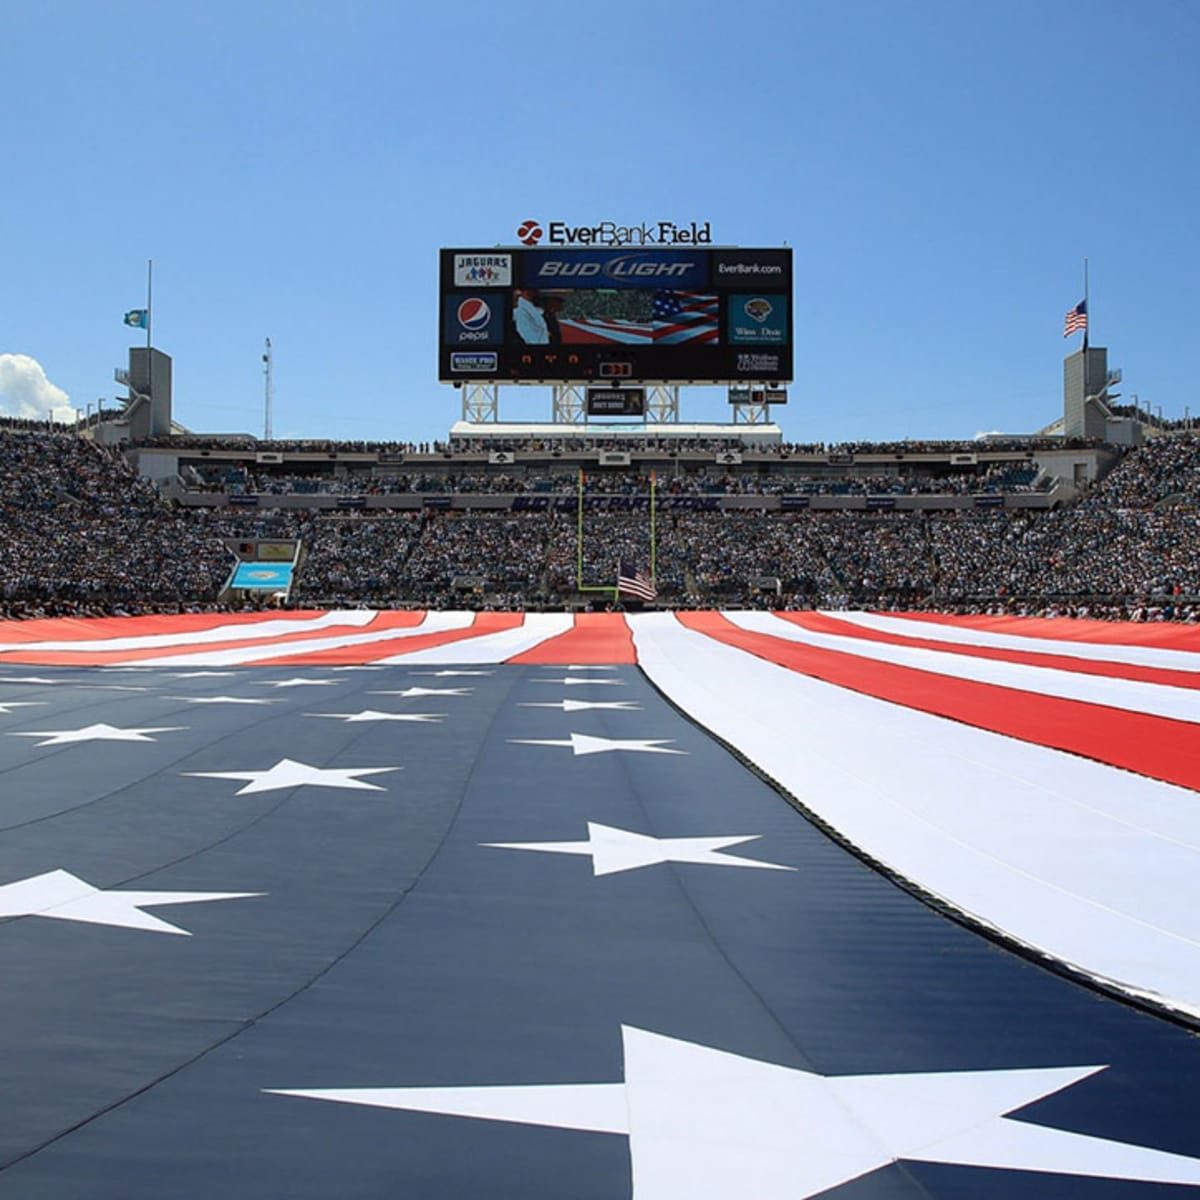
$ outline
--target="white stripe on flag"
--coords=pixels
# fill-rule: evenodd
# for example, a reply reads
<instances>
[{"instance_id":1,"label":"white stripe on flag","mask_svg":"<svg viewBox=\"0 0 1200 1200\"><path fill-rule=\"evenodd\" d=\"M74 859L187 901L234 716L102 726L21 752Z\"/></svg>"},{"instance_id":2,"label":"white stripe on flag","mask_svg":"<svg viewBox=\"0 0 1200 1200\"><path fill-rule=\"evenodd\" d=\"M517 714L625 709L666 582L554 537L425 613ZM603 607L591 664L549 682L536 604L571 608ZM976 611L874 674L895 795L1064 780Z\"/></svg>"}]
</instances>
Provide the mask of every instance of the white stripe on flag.
<instances>
[{"instance_id":1,"label":"white stripe on flag","mask_svg":"<svg viewBox=\"0 0 1200 1200\"><path fill-rule=\"evenodd\" d=\"M488 665L504 662L539 645L550 638L566 632L573 627L573 616L565 613L528 613L519 627L473 638L468 642L460 642L393 656L379 661L387 664Z\"/></svg>"},{"instance_id":2,"label":"white stripe on flag","mask_svg":"<svg viewBox=\"0 0 1200 1200\"><path fill-rule=\"evenodd\" d=\"M821 615L889 633L956 644L1065 656L1101 662L1123 663L1156 668L1200 672L1200 654L1188 651L1107 642L1102 644L1062 640L1026 635L996 633L945 623L908 619L863 612L829 611Z\"/></svg>"},{"instance_id":3,"label":"white stripe on flag","mask_svg":"<svg viewBox=\"0 0 1200 1200\"><path fill-rule=\"evenodd\" d=\"M1085 759L905 708L791 672L682 627L671 614L635 614L629 618L642 670L682 710L742 752L863 851L975 919L1100 979L1200 1015L1200 806L1192 792Z\"/></svg>"},{"instance_id":4,"label":"white stripe on flag","mask_svg":"<svg viewBox=\"0 0 1200 1200\"><path fill-rule=\"evenodd\" d=\"M162 647L167 648L263 638L316 631L333 626L361 627L370 624L378 614L373 610L334 610L313 618L263 620L259 622L235 623L195 631L172 633L159 633L110 638L7 643L0 643L0 652L6 651L35 653L68 651L91 652L109 652L132 651ZM129 618L135 624L139 618Z\"/></svg>"},{"instance_id":5,"label":"white stripe on flag","mask_svg":"<svg viewBox=\"0 0 1200 1200\"><path fill-rule=\"evenodd\" d=\"M138 665L151 666L183 665L210 666L236 665L265 662L269 660L375 643L465 628L473 622L475 614L467 612L428 612L421 624L414 627L385 629L368 633L306 638L287 642L177 654L141 660Z\"/></svg>"},{"instance_id":6,"label":"white stripe on flag","mask_svg":"<svg viewBox=\"0 0 1200 1200\"><path fill-rule=\"evenodd\" d=\"M753 612L725 612L726 619L741 628L792 642L961 679L1033 692L1037 694L1097 704L1200 724L1200 690L1087 674L1078 674L1061 669L971 657L959 654L896 645L810 631L770 614Z\"/></svg>"}]
</instances>

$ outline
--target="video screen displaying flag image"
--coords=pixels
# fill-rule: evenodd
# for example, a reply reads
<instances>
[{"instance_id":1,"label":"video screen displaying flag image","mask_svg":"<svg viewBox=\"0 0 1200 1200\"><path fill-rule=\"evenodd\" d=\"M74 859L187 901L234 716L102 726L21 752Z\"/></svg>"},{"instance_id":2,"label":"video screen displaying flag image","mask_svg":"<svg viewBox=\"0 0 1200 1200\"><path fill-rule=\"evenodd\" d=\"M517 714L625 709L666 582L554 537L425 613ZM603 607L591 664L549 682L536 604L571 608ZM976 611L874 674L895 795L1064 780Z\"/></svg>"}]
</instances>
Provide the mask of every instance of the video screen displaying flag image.
<instances>
[{"instance_id":1,"label":"video screen displaying flag image","mask_svg":"<svg viewBox=\"0 0 1200 1200\"><path fill-rule=\"evenodd\" d=\"M750 250L670 247L528 249L442 250L439 379L448 382L540 383L625 381L666 383L787 382L792 377L790 249Z\"/></svg>"},{"instance_id":2,"label":"video screen displaying flag image","mask_svg":"<svg viewBox=\"0 0 1200 1200\"><path fill-rule=\"evenodd\" d=\"M613 345L643 345L717 342L719 338L719 298L716 294L665 289L585 289L529 291L514 296L514 313L522 303L540 311L541 323L534 312L524 325L518 316L514 322L518 338L530 344Z\"/></svg>"}]
</instances>

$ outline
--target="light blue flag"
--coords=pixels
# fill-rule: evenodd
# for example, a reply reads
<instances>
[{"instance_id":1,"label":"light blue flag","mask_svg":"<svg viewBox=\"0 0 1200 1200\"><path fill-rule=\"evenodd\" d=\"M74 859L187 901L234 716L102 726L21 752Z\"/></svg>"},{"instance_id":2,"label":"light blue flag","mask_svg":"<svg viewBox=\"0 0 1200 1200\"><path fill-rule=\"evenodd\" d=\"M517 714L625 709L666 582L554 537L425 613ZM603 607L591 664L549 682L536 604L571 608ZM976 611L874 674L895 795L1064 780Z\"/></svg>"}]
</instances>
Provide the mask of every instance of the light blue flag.
<instances>
[{"instance_id":1,"label":"light blue flag","mask_svg":"<svg viewBox=\"0 0 1200 1200\"><path fill-rule=\"evenodd\" d=\"M124 323L129 326L144 329L148 327L149 317L149 309L139 309L126 312L124 316Z\"/></svg>"}]
</instances>

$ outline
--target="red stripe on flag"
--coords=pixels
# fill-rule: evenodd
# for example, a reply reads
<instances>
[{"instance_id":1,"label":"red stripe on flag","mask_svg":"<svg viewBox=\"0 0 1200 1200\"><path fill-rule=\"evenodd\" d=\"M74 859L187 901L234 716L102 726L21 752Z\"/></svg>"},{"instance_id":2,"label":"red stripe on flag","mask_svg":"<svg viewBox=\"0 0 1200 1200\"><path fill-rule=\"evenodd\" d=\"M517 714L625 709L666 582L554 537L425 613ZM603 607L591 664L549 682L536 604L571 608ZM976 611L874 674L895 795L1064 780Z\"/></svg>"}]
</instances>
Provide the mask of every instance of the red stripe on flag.
<instances>
[{"instance_id":1,"label":"red stripe on flag","mask_svg":"<svg viewBox=\"0 0 1200 1200\"><path fill-rule=\"evenodd\" d=\"M143 660L190 654L200 655L228 649L264 647L302 643L327 636L348 636L382 630L416 627L424 618L424 612L388 611L378 613L368 625L329 625L266 637L199 643L182 643L132 649L104 651L17 651L0 654L0 662L24 663L29 665L96 666L133 664ZM176 665L187 666L182 657ZM138 636L142 634L127 634L123 636ZM235 666L249 664L229 664Z\"/></svg>"},{"instance_id":2,"label":"red stripe on flag","mask_svg":"<svg viewBox=\"0 0 1200 1200\"><path fill-rule=\"evenodd\" d=\"M919 637L919 630L912 636L891 633L813 612L780 612L775 615L791 623L814 632L851 637L867 641L1033 666L1058 669L1082 675L1094 675L1169 686L1200 690L1200 673L1093 659L1078 658L1034 649L1025 651L941 641Z\"/></svg>"},{"instance_id":3,"label":"red stripe on flag","mask_svg":"<svg viewBox=\"0 0 1200 1200\"><path fill-rule=\"evenodd\" d=\"M910 612L874 612L875 616L893 617L916 623L953 626L1000 634L1105 645L1124 645L1200 652L1200 628L1168 622L1152 623L1095 621L1073 618L1048 618L976 615L951 615Z\"/></svg>"},{"instance_id":4,"label":"red stripe on flag","mask_svg":"<svg viewBox=\"0 0 1200 1200\"><path fill-rule=\"evenodd\" d=\"M1069 752L1193 790L1200 790L1200 738L1193 724L1079 701L1064 700L1016 689L955 679L946 676L800 645L741 630L718 613L678 613L677 618L683 626L798 673L915 710L947 718L1030 743Z\"/></svg>"},{"instance_id":5,"label":"red stripe on flag","mask_svg":"<svg viewBox=\"0 0 1200 1200\"><path fill-rule=\"evenodd\" d=\"M573 628L505 661L514 664L560 665L576 664L585 665L619 665L636 663L636 656L631 630L621 613L581 613L576 615Z\"/></svg>"},{"instance_id":6,"label":"red stripe on flag","mask_svg":"<svg viewBox=\"0 0 1200 1200\"><path fill-rule=\"evenodd\" d=\"M311 620L323 615L323 610L290 610L285 612L270 611L247 613L160 614L130 617L78 618L42 618L20 621L0 621L0 645L28 642L77 640L82 643L110 638L200 632L220 627L249 624L272 620Z\"/></svg>"},{"instance_id":7,"label":"red stripe on flag","mask_svg":"<svg viewBox=\"0 0 1200 1200\"><path fill-rule=\"evenodd\" d=\"M477 614L472 625L466 628L385 640L366 644L330 648L324 650L267 659L242 665L252 666L299 665L351 665L375 662L380 659L445 645L519 627L524 621L524 613L485 612ZM462 661L470 661L469 651Z\"/></svg>"}]
</instances>

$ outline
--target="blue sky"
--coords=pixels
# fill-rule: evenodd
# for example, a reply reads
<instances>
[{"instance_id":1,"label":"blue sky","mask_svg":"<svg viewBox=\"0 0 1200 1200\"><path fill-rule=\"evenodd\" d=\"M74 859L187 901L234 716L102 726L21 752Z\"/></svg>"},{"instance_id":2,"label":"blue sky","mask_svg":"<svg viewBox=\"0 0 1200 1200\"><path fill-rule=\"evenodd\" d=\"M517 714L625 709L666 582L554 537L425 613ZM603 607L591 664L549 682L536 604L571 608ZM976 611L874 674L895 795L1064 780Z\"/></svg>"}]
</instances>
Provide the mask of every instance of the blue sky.
<instances>
[{"instance_id":1,"label":"blue sky","mask_svg":"<svg viewBox=\"0 0 1200 1200\"><path fill-rule=\"evenodd\" d=\"M1031 431L1061 415L1062 337L1063 313L1082 297L1082 258L1089 257L1092 338L1125 373L1123 389L1169 416L1200 415L1190 367L1200 242L1200 2L1183 0L1055 6L1029 0L761 0L755 5L647 0L518 8L471 0L441 6L382 3L7 0L1 96L8 172L0 207L6 281L0 297L0 411L63 394L77 407L119 394L111 375L138 338L120 319L145 301L147 259L154 259L154 342L174 358L175 416L194 430L263 432L263 338L274 343L276 436L422 440L441 438L460 414L460 394L436 381L437 248L511 243L520 221L708 220L718 243L794 247L796 380L777 418L792 441L969 437L981 430ZM503 419L548 419L549 389L505 389ZM684 420L728 420L723 393L683 391Z\"/></svg>"}]
</instances>

